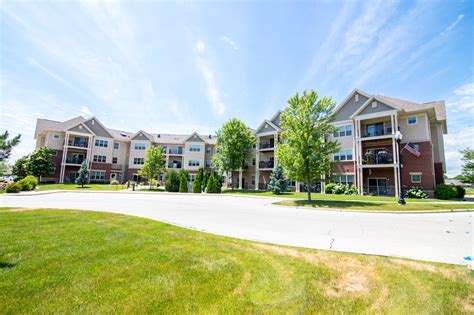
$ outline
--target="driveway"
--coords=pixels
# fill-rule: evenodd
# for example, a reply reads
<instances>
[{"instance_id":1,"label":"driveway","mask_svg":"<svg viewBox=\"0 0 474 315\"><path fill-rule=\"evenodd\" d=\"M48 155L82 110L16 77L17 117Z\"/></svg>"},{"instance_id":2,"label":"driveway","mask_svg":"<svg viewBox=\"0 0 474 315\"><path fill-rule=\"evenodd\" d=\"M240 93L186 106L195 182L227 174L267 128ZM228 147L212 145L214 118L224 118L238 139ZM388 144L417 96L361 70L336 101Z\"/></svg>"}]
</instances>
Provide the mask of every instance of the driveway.
<instances>
[{"instance_id":1,"label":"driveway","mask_svg":"<svg viewBox=\"0 0 474 315\"><path fill-rule=\"evenodd\" d=\"M463 264L463 257L473 256L473 243L472 212L409 214L341 212L276 206L271 205L276 199L224 195L108 192L57 192L59 193L20 195L0 195L0 207L56 208L93 210L131 215L157 220L201 231L243 239L286 245L319 249L402 257L430 261L458 264Z\"/></svg>"}]
</instances>

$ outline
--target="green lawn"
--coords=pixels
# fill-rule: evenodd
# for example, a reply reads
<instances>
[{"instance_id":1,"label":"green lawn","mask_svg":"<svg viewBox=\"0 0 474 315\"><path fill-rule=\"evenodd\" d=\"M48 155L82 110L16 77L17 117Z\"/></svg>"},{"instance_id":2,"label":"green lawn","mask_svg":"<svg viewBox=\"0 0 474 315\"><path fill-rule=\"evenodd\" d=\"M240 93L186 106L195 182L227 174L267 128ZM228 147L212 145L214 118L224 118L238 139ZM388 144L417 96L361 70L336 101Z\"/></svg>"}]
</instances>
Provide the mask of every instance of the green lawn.
<instances>
[{"instance_id":1,"label":"green lawn","mask_svg":"<svg viewBox=\"0 0 474 315\"><path fill-rule=\"evenodd\" d=\"M474 274L464 267L384 257L292 248L238 240L185 229L146 219L109 213L55 210L0 209L0 313L207 313L388 313L403 314L460 313L473 311Z\"/></svg>"},{"instance_id":2,"label":"green lawn","mask_svg":"<svg viewBox=\"0 0 474 315\"><path fill-rule=\"evenodd\" d=\"M82 187L75 184L45 184L41 185L37 185L36 191L60 190L91 190L110 191L121 190L126 188L126 186L124 185L97 184L86 184L82 189Z\"/></svg>"},{"instance_id":3,"label":"green lawn","mask_svg":"<svg viewBox=\"0 0 474 315\"><path fill-rule=\"evenodd\" d=\"M323 200L351 200L387 202L395 202L399 199L394 197L370 196L350 195L337 195L331 194L311 193L312 199ZM307 199L307 193L303 192L287 192L281 195L275 195L268 191L242 190L226 190L222 192L227 194L246 195L260 196L277 197L288 198L303 199ZM432 199L406 199L408 203L415 202L446 202L446 200Z\"/></svg>"},{"instance_id":4,"label":"green lawn","mask_svg":"<svg viewBox=\"0 0 474 315\"><path fill-rule=\"evenodd\" d=\"M474 187L465 187L466 191L466 195L472 195L470 196L474 195Z\"/></svg>"}]
</instances>

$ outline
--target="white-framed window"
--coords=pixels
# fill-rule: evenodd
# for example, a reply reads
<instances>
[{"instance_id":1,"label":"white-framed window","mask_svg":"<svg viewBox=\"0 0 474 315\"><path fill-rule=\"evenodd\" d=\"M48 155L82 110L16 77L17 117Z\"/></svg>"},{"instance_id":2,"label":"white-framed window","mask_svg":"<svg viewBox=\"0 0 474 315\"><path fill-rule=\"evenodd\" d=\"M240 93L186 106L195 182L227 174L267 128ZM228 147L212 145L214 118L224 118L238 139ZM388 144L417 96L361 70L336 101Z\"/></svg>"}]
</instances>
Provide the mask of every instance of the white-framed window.
<instances>
[{"instance_id":1,"label":"white-framed window","mask_svg":"<svg viewBox=\"0 0 474 315\"><path fill-rule=\"evenodd\" d=\"M407 120L407 125L416 125L417 123L417 116L410 116L412 117L408 117Z\"/></svg>"},{"instance_id":2,"label":"white-framed window","mask_svg":"<svg viewBox=\"0 0 474 315\"><path fill-rule=\"evenodd\" d=\"M97 139L95 141L95 146L98 147L108 147L108 142L107 140Z\"/></svg>"},{"instance_id":3,"label":"white-framed window","mask_svg":"<svg viewBox=\"0 0 474 315\"><path fill-rule=\"evenodd\" d=\"M419 173L410 173L411 181L413 183L421 183L421 175L423 174Z\"/></svg>"},{"instance_id":4,"label":"white-framed window","mask_svg":"<svg viewBox=\"0 0 474 315\"><path fill-rule=\"evenodd\" d=\"M93 158L93 162L102 163L106 163L106 156L102 155L94 155Z\"/></svg>"},{"instance_id":5,"label":"white-framed window","mask_svg":"<svg viewBox=\"0 0 474 315\"><path fill-rule=\"evenodd\" d=\"M209 146L207 147L206 148L206 152L207 154L211 154L212 150L213 149Z\"/></svg>"},{"instance_id":6,"label":"white-framed window","mask_svg":"<svg viewBox=\"0 0 474 315\"><path fill-rule=\"evenodd\" d=\"M91 172L90 179L93 180L105 180L105 171L99 170L92 170Z\"/></svg>"},{"instance_id":7,"label":"white-framed window","mask_svg":"<svg viewBox=\"0 0 474 315\"><path fill-rule=\"evenodd\" d=\"M133 160L133 164L136 165L143 165L144 163L144 158L134 158Z\"/></svg>"},{"instance_id":8,"label":"white-framed window","mask_svg":"<svg viewBox=\"0 0 474 315\"><path fill-rule=\"evenodd\" d=\"M201 147L200 145L190 144L188 147L188 151L191 152L200 152Z\"/></svg>"},{"instance_id":9,"label":"white-framed window","mask_svg":"<svg viewBox=\"0 0 474 315\"><path fill-rule=\"evenodd\" d=\"M339 176L335 176L334 181L336 183L340 183L348 185L353 185L354 183L354 175L337 175Z\"/></svg>"},{"instance_id":10,"label":"white-framed window","mask_svg":"<svg viewBox=\"0 0 474 315\"><path fill-rule=\"evenodd\" d=\"M188 166L199 166L200 162L199 164L199 160L189 160L188 162Z\"/></svg>"},{"instance_id":11,"label":"white-framed window","mask_svg":"<svg viewBox=\"0 0 474 315\"><path fill-rule=\"evenodd\" d=\"M252 158L252 166L255 166L256 164L256 158Z\"/></svg>"},{"instance_id":12,"label":"white-framed window","mask_svg":"<svg viewBox=\"0 0 474 315\"><path fill-rule=\"evenodd\" d=\"M54 135L53 133L53 138L55 139L59 139L60 137L60 135L55 133Z\"/></svg>"},{"instance_id":13,"label":"white-framed window","mask_svg":"<svg viewBox=\"0 0 474 315\"><path fill-rule=\"evenodd\" d=\"M118 158L116 157L112 157L112 164L117 164L118 160Z\"/></svg>"},{"instance_id":14,"label":"white-framed window","mask_svg":"<svg viewBox=\"0 0 474 315\"><path fill-rule=\"evenodd\" d=\"M56 170L56 168L57 167L53 166L48 173L48 174L52 175L55 174Z\"/></svg>"},{"instance_id":15,"label":"white-framed window","mask_svg":"<svg viewBox=\"0 0 474 315\"><path fill-rule=\"evenodd\" d=\"M114 149L117 150L119 149L120 145L119 143L114 143Z\"/></svg>"},{"instance_id":16,"label":"white-framed window","mask_svg":"<svg viewBox=\"0 0 474 315\"><path fill-rule=\"evenodd\" d=\"M352 150L353 149L343 149L345 150L340 150L340 151L334 154L333 159L335 161L350 161L353 159Z\"/></svg>"},{"instance_id":17,"label":"white-framed window","mask_svg":"<svg viewBox=\"0 0 474 315\"><path fill-rule=\"evenodd\" d=\"M337 131L335 132L333 136L336 137L340 137L351 136L352 134L352 125L343 125L345 126L341 126L337 127Z\"/></svg>"},{"instance_id":18,"label":"white-framed window","mask_svg":"<svg viewBox=\"0 0 474 315\"><path fill-rule=\"evenodd\" d=\"M146 150L146 144L144 143L135 143L134 145L134 149L137 150Z\"/></svg>"},{"instance_id":19,"label":"white-framed window","mask_svg":"<svg viewBox=\"0 0 474 315\"><path fill-rule=\"evenodd\" d=\"M206 160L205 162L205 166L206 168L210 168L211 166L211 160Z\"/></svg>"}]
</instances>

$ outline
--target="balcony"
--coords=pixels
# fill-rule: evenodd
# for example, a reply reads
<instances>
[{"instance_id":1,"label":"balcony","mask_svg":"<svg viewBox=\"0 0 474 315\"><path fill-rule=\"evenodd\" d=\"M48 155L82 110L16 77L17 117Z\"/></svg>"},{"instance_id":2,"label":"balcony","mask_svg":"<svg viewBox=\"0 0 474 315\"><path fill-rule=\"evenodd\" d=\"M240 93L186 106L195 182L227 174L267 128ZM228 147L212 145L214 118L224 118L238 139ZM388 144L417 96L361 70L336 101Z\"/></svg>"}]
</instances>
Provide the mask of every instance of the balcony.
<instances>
[{"instance_id":1,"label":"balcony","mask_svg":"<svg viewBox=\"0 0 474 315\"><path fill-rule=\"evenodd\" d=\"M67 146L79 148L88 148L88 140L85 138L72 138L68 140L67 145Z\"/></svg>"},{"instance_id":2,"label":"balcony","mask_svg":"<svg viewBox=\"0 0 474 315\"><path fill-rule=\"evenodd\" d=\"M274 168L274 161L272 160L268 160L270 161L260 161L259 164L259 168L262 169L270 169Z\"/></svg>"},{"instance_id":3,"label":"balcony","mask_svg":"<svg viewBox=\"0 0 474 315\"><path fill-rule=\"evenodd\" d=\"M364 195L379 196L395 196L395 186L391 186L385 185L387 186L373 185L369 185L371 186L364 185L363 187L363 191Z\"/></svg>"},{"instance_id":4,"label":"balcony","mask_svg":"<svg viewBox=\"0 0 474 315\"><path fill-rule=\"evenodd\" d=\"M182 167L182 163L169 163L168 166L168 168L173 169L181 169Z\"/></svg>"},{"instance_id":5,"label":"balcony","mask_svg":"<svg viewBox=\"0 0 474 315\"><path fill-rule=\"evenodd\" d=\"M272 140L270 141L260 142L259 147L259 149L273 149L274 147L274 141Z\"/></svg>"},{"instance_id":6,"label":"balcony","mask_svg":"<svg viewBox=\"0 0 474 315\"><path fill-rule=\"evenodd\" d=\"M85 159L84 157L70 156L71 157L66 157L66 163L68 164L81 165Z\"/></svg>"},{"instance_id":7,"label":"balcony","mask_svg":"<svg viewBox=\"0 0 474 315\"><path fill-rule=\"evenodd\" d=\"M392 153L386 150L369 150L368 151L367 150L363 156L362 163L362 164L367 165L376 165L393 164L394 162Z\"/></svg>"},{"instance_id":8,"label":"balcony","mask_svg":"<svg viewBox=\"0 0 474 315\"><path fill-rule=\"evenodd\" d=\"M183 150L182 147L177 147L179 148L169 148L168 153L168 154L173 155L181 155L183 154Z\"/></svg>"},{"instance_id":9,"label":"balcony","mask_svg":"<svg viewBox=\"0 0 474 315\"><path fill-rule=\"evenodd\" d=\"M124 165L122 164L111 164L111 169L114 170L122 170L124 167Z\"/></svg>"},{"instance_id":10,"label":"balcony","mask_svg":"<svg viewBox=\"0 0 474 315\"><path fill-rule=\"evenodd\" d=\"M374 137L388 135L392 135L392 126L388 125L386 125L383 123L374 123L376 124L372 124L361 126L361 138Z\"/></svg>"}]
</instances>

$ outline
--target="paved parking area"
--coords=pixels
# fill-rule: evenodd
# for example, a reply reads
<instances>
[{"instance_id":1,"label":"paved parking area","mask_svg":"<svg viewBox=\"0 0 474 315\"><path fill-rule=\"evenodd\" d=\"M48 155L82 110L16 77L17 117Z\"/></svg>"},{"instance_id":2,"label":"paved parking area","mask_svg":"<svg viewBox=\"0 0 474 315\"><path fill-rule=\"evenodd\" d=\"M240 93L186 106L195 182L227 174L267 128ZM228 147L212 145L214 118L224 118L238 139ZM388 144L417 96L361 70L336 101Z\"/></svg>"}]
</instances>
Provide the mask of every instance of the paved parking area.
<instances>
[{"instance_id":1,"label":"paved parking area","mask_svg":"<svg viewBox=\"0 0 474 315\"><path fill-rule=\"evenodd\" d=\"M463 264L463 257L473 256L473 241L472 212L409 214L341 212L276 206L270 205L277 199L223 195L114 192L56 192L58 193L22 195L0 195L0 206L42 208L54 208L94 210L132 215L161 221L206 232L243 239L310 248L403 257L430 261Z\"/></svg>"}]
</instances>

